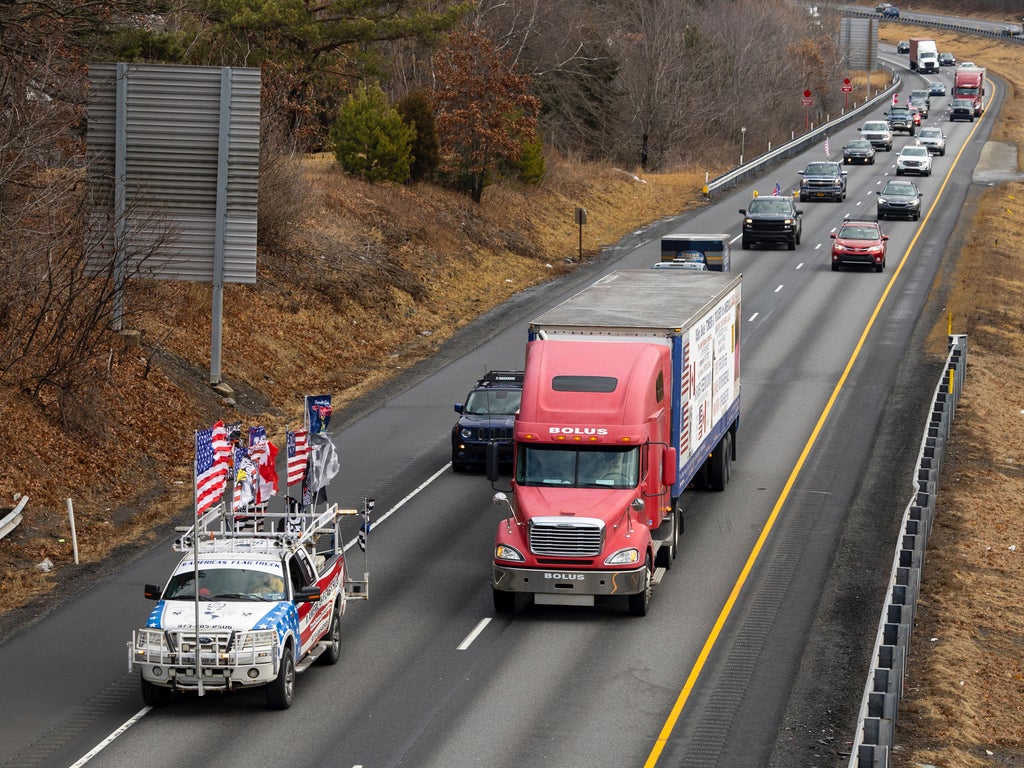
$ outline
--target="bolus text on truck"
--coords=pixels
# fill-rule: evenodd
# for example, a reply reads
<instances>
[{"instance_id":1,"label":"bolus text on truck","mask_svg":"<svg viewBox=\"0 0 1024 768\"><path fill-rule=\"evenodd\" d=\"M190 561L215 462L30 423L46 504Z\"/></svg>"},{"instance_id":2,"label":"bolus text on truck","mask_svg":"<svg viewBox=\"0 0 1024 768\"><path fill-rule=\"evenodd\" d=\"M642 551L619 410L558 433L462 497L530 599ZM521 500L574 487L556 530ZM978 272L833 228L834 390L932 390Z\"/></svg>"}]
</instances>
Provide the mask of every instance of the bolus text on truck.
<instances>
[{"instance_id":1,"label":"bolus text on truck","mask_svg":"<svg viewBox=\"0 0 1024 768\"><path fill-rule=\"evenodd\" d=\"M496 492L493 502L506 512L496 531L492 568L493 603L498 612L512 612L518 592L529 595L536 604L593 606L598 598L622 598L633 615L646 615L652 591L675 559L683 523L679 497L689 485L724 491L735 454L740 407L740 332L741 274L679 270L626 270L613 272L535 319L529 327L521 406L514 425L514 463L510 494ZM498 481L497 446L488 455L488 479Z\"/></svg>"}]
</instances>

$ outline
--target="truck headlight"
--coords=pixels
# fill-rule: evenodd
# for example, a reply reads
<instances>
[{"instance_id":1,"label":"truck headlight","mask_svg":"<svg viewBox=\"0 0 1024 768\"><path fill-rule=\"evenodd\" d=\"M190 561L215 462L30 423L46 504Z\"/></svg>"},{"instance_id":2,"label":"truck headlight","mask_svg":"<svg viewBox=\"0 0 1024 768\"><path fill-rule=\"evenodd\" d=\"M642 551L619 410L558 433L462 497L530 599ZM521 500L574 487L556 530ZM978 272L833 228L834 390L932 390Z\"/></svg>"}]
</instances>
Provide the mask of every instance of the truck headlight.
<instances>
[{"instance_id":1,"label":"truck headlight","mask_svg":"<svg viewBox=\"0 0 1024 768\"><path fill-rule=\"evenodd\" d=\"M525 559L519 551L512 547L505 544L499 544L495 546L495 552L494 556L496 560L502 560L518 562L525 562Z\"/></svg>"},{"instance_id":2,"label":"truck headlight","mask_svg":"<svg viewBox=\"0 0 1024 768\"><path fill-rule=\"evenodd\" d=\"M605 561L605 565L623 565L634 564L639 561L639 551L635 548L627 548L616 552L610 556Z\"/></svg>"}]
</instances>

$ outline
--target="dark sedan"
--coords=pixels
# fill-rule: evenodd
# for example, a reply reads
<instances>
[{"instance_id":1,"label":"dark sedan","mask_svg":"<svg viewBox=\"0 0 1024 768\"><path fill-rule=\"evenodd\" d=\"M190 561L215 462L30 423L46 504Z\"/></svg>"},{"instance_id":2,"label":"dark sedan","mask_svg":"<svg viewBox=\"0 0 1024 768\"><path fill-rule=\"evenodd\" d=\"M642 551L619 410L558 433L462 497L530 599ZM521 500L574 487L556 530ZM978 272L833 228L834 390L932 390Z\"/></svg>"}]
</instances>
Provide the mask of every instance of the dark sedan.
<instances>
[{"instance_id":1,"label":"dark sedan","mask_svg":"<svg viewBox=\"0 0 1024 768\"><path fill-rule=\"evenodd\" d=\"M871 142L865 139L853 139L846 144L843 149L843 160L844 164L852 164L856 163L867 164L874 164L876 152Z\"/></svg>"},{"instance_id":2,"label":"dark sedan","mask_svg":"<svg viewBox=\"0 0 1024 768\"><path fill-rule=\"evenodd\" d=\"M920 191L915 183L903 180L893 180L886 183L882 190L877 193L877 220L888 218L907 218L913 220L919 220L922 204Z\"/></svg>"},{"instance_id":3,"label":"dark sedan","mask_svg":"<svg viewBox=\"0 0 1024 768\"><path fill-rule=\"evenodd\" d=\"M940 66L947 66L951 67L956 65L956 58L952 53L944 52L939 54L938 61Z\"/></svg>"},{"instance_id":4,"label":"dark sedan","mask_svg":"<svg viewBox=\"0 0 1024 768\"><path fill-rule=\"evenodd\" d=\"M928 92L930 96L947 96L947 90L945 84L940 81L936 81L929 84Z\"/></svg>"}]
</instances>

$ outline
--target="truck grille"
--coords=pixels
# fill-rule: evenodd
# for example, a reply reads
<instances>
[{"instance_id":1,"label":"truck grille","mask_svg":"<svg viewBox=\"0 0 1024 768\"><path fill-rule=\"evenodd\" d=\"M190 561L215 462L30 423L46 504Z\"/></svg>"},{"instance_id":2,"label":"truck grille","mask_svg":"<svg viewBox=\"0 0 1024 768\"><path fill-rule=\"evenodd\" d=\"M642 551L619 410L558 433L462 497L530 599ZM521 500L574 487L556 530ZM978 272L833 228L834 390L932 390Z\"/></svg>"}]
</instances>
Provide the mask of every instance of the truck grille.
<instances>
[{"instance_id":1,"label":"truck grille","mask_svg":"<svg viewBox=\"0 0 1024 768\"><path fill-rule=\"evenodd\" d=\"M579 519L555 518L535 518L530 522L529 535L530 550L534 555L568 557L592 557L600 554L603 546L604 534L604 522L593 518Z\"/></svg>"}]
</instances>

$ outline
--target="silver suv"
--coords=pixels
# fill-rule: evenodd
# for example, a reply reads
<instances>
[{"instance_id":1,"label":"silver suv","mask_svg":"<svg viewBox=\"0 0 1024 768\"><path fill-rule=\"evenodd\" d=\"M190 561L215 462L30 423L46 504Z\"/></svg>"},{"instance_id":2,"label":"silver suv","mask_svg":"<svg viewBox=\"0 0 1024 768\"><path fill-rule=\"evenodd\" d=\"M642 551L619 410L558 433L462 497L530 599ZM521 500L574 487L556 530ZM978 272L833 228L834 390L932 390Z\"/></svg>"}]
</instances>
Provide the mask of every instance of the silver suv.
<instances>
[{"instance_id":1,"label":"silver suv","mask_svg":"<svg viewBox=\"0 0 1024 768\"><path fill-rule=\"evenodd\" d=\"M887 121L882 120L866 121L863 126L858 129L863 137L871 142L872 146L878 149L883 149L887 151L891 151L893 146L893 135L890 129Z\"/></svg>"},{"instance_id":2,"label":"silver suv","mask_svg":"<svg viewBox=\"0 0 1024 768\"><path fill-rule=\"evenodd\" d=\"M935 155L944 156L946 149L946 138L941 128L935 127L922 127L918 134L918 143L926 147L931 154Z\"/></svg>"}]
</instances>

